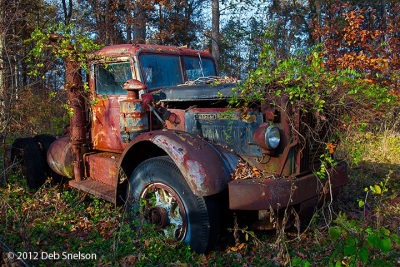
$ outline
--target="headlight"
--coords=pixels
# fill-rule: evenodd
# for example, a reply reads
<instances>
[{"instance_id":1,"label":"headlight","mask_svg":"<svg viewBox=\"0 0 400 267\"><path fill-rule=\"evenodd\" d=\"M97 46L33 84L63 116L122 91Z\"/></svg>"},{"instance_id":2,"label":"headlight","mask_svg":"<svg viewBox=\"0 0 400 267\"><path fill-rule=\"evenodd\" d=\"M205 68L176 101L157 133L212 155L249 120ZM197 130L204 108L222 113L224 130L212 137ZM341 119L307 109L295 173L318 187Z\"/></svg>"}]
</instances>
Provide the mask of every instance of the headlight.
<instances>
[{"instance_id":1,"label":"headlight","mask_svg":"<svg viewBox=\"0 0 400 267\"><path fill-rule=\"evenodd\" d=\"M265 140L266 144L269 149L273 149L277 148L280 142L280 132L278 127L274 126L269 126L266 131L265 136Z\"/></svg>"},{"instance_id":2,"label":"headlight","mask_svg":"<svg viewBox=\"0 0 400 267\"><path fill-rule=\"evenodd\" d=\"M256 130L253 134L253 139L256 145L260 146L263 150L262 152L268 154L273 154L275 153L275 149L279 146L281 138L280 135L280 130L278 126L273 126L268 123L262 123Z\"/></svg>"}]
</instances>

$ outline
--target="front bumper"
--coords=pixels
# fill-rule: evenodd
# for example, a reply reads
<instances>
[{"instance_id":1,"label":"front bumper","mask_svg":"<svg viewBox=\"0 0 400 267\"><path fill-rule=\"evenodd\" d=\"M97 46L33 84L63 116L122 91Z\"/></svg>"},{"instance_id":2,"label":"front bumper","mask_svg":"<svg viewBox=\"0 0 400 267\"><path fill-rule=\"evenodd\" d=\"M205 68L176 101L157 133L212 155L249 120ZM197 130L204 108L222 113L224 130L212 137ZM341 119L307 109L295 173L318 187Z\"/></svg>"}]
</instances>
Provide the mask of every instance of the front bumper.
<instances>
[{"instance_id":1,"label":"front bumper","mask_svg":"<svg viewBox=\"0 0 400 267\"><path fill-rule=\"evenodd\" d=\"M258 179L234 180L228 183L229 199L229 208L232 210L270 210L271 208L275 210L303 203L316 203L313 200L327 196L334 192L347 183L349 178L348 173L348 168L346 162L341 162L336 167L329 170L329 174L326 178L321 179L312 174L292 178L270 179L262 180Z\"/></svg>"}]
</instances>

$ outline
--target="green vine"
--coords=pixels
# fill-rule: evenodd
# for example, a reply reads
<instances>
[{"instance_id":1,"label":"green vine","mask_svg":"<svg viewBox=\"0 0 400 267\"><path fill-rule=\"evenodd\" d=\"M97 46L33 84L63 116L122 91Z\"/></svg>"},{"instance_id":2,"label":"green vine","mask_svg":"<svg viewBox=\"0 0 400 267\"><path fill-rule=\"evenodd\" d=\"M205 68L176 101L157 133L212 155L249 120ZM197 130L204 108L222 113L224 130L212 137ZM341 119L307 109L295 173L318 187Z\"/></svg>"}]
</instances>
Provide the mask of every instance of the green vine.
<instances>
[{"instance_id":1,"label":"green vine","mask_svg":"<svg viewBox=\"0 0 400 267\"><path fill-rule=\"evenodd\" d=\"M305 126L307 133L302 132L302 136L311 136L318 143L323 143L328 147L330 140L335 140L336 144L345 136L349 127L359 127L363 125L367 125L367 121L378 116L396 105L396 98L390 94L390 88L383 82L373 81L369 79L370 74L358 72L353 69L344 69L330 70L325 67L325 59L321 50L321 46L317 45L307 53L299 53L283 60L277 58L271 45L266 42L260 55L259 66L249 76L247 80L238 86L235 96L231 98L230 103L231 107L240 107L244 110L249 107L273 101L275 105L279 107L278 99L287 98L290 105L281 107L283 111L288 113L290 119L298 113L312 117L312 124ZM327 174L326 169L335 165L333 153L324 153L320 158L321 167L316 174L323 179ZM322 136L318 133L322 130L328 134Z\"/></svg>"},{"instance_id":2,"label":"green vine","mask_svg":"<svg viewBox=\"0 0 400 267\"><path fill-rule=\"evenodd\" d=\"M308 112L323 113L331 112L334 115L344 115L352 103L364 109L378 109L389 104L394 104L395 99L389 92L389 88L382 84L371 83L371 80L366 79L366 74L357 72L353 69L336 70L334 71L325 69L324 60L319 46L314 47L307 55L299 54L284 60L276 59L271 46L266 44L260 58L260 65L240 87L239 97L232 99L232 104L236 106L241 98L247 104L257 101L261 101L267 97L271 97L276 96L280 97L284 95L288 96L290 103L299 107Z\"/></svg>"},{"instance_id":3,"label":"green vine","mask_svg":"<svg viewBox=\"0 0 400 267\"><path fill-rule=\"evenodd\" d=\"M87 73L89 73L88 59L92 52L100 49L102 45L97 44L87 35L78 33L74 24L70 24L66 25L61 23L51 25L46 29L36 28L32 33L30 38L24 42L31 47L30 54L26 61L27 61L29 70L29 75L36 77L46 78L45 73L51 69L53 63L61 60L60 64L67 59L78 63L78 68L83 70ZM73 117L73 111L69 104L65 104L64 107L69 117ZM86 94L91 93L87 81L83 83L83 91Z\"/></svg>"},{"instance_id":4,"label":"green vine","mask_svg":"<svg viewBox=\"0 0 400 267\"><path fill-rule=\"evenodd\" d=\"M30 70L29 74L33 76L41 76L49 56L50 55L55 59L63 59L68 58L78 63L79 67L83 69L88 73L89 72L88 65L88 56L94 51L99 49L103 46L95 43L88 35L77 33L75 24L70 24L66 25L62 23L59 23L54 25L50 25L47 29L36 28L32 33L30 38L25 41L26 44L31 45L30 55L27 60Z\"/></svg>"}]
</instances>

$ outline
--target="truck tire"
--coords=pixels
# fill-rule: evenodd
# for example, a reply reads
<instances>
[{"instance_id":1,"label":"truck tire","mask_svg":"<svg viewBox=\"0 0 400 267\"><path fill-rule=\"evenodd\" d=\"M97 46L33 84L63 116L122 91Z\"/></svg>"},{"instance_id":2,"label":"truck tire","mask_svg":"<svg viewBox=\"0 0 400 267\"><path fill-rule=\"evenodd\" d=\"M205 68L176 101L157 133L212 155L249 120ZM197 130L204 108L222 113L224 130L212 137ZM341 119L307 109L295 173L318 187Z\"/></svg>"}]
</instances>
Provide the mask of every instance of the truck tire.
<instances>
[{"instance_id":1,"label":"truck tire","mask_svg":"<svg viewBox=\"0 0 400 267\"><path fill-rule=\"evenodd\" d=\"M47 152L50 146L56 139L54 136L46 134L39 134L41 135L37 135L33 138L37 144L38 144L42 154L43 160L45 167L45 173L47 177L51 177L52 178L52 182L58 184L58 183L62 183L64 179L63 180L64 177L58 174L52 170L47 162Z\"/></svg>"},{"instance_id":2,"label":"truck tire","mask_svg":"<svg viewBox=\"0 0 400 267\"><path fill-rule=\"evenodd\" d=\"M143 162L135 169L130 178L127 193L127 203L126 208L128 213L131 214L142 223L151 223L167 237L176 239L190 245L191 248L198 253L204 253L210 250L215 245L219 235L220 229L220 210L215 197L202 197L194 195L179 169L169 157L163 156L149 159Z\"/></svg>"},{"instance_id":3,"label":"truck tire","mask_svg":"<svg viewBox=\"0 0 400 267\"><path fill-rule=\"evenodd\" d=\"M12 163L21 166L22 172L26 179L28 187L33 189L37 189L44 184L46 180L45 165L43 159L42 153L38 145L33 138L17 138L12 145L11 153L11 157Z\"/></svg>"},{"instance_id":4,"label":"truck tire","mask_svg":"<svg viewBox=\"0 0 400 267\"><path fill-rule=\"evenodd\" d=\"M46 134L39 134L41 135L36 135L33 139L38 143L41 150L46 153L50 146L52 142L53 142L57 139L54 136Z\"/></svg>"}]
</instances>

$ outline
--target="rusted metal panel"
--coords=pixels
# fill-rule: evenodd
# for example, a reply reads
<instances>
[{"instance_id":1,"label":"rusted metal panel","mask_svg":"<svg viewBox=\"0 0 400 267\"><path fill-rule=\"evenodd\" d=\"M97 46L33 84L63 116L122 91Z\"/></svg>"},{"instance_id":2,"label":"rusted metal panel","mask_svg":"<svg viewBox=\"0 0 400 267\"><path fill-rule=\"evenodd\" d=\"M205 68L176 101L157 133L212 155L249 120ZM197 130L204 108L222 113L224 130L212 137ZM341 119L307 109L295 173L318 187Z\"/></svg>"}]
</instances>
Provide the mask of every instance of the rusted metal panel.
<instances>
[{"instance_id":1,"label":"rusted metal panel","mask_svg":"<svg viewBox=\"0 0 400 267\"><path fill-rule=\"evenodd\" d=\"M289 116L288 111L286 111L290 109L286 100L282 99L278 104L276 104L280 106L279 110L280 116L279 123L273 123L280 128L281 138L280 144L277 150L277 154L280 157L277 159L278 167L275 171L279 176L288 176L297 174L295 167L296 167L296 163L294 159L295 152L296 152L294 148L297 143L297 135L294 129L292 129L292 120ZM285 110L281 107L286 107L287 110ZM266 164L267 166L270 164Z\"/></svg>"},{"instance_id":2,"label":"rusted metal panel","mask_svg":"<svg viewBox=\"0 0 400 267\"><path fill-rule=\"evenodd\" d=\"M117 178L120 154L113 153L107 152L100 153L96 153L90 154L85 155L85 165L86 177L91 177L91 179L102 182L102 183L116 187L117 183Z\"/></svg>"},{"instance_id":3,"label":"rusted metal panel","mask_svg":"<svg viewBox=\"0 0 400 267\"><path fill-rule=\"evenodd\" d=\"M127 143L134 139L139 134L149 130L149 122L148 113L145 108L141 100L137 99L128 99L120 102L120 132L123 143Z\"/></svg>"},{"instance_id":4,"label":"rusted metal panel","mask_svg":"<svg viewBox=\"0 0 400 267\"><path fill-rule=\"evenodd\" d=\"M143 44L119 44L121 45L106 46L101 49L95 53L94 58L95 59L99 57L105 57L109 58L111 57L132 56L136 56L140 53L157 53L164 54L185 55L200 56L203 58L212 58L211 54L206 51L201 51L178 47L170 46L155 45Z\"/></svg>"},{"instance_id":5,"label":"rusted metal panel","mask_svg":"<svg viewBox=\"0 0 400 267\"><path fill-rule=\"evenodd\" d=\"M262 123L263 118L261 113L257 112L250 112L243 116L240 111L236 110L216 109L198 109L188 110L185 115L186 131L190 133L198 135L214 143L220 144L229 148L242 155L249 155L262 157L262 150L255 142L253 138L253 134Z\"/></svg>"},{"instance_id":6,"label":"rusted metal panel","mask_svg":"<svg viewBox=\"0 0 400 267\"><path fill-rule=\"evenodd\" d=\"M270 208L277 209L302 203L306 201L329 193L329 180L333 190L334 190L346 184L348 180L348 176L347 165L343 163L330 170L330 180L317 178L314 174L310 174L299 177L276 179L266 179L262 181L258 179L234 180L229 183L229 207L233 210L269 210Z\"/></svg>"},{"instance_id":7,"label":"rusted metal panel","mask_svg":"<svg viewBox=\"0 0 400 267\"><path fill-rule=\"evenodd\" d=\"M85 180L80 181L72 180L68 182L70 186L84 191L102 198L110 202L115 204L117 203L116 192L116 187L108 185L105 184L91 179L87 179Z\"/></svg>"},{"instance_id":8,"label":"rusted metal panel","mask_svg":"<svg viewBox=\"0 0 400 267\"><path fill-rule=\"evenodd\" d=\"M279 116L279 121L274 115L273 119L275 119L274 126L280 127L281 139L280 145L273 151L268 151L260 146L254 138L265 139L265 137L260 137L254 134L260 127L263 127L263 113L249 110L248 113L244 114L238 110L226 108L191 108L185 111L185 131L205 138L209 141L225 146L238 154L250 164L266 172L275 174L279 171L279 175L288 176L294 172L294 162L293 158L294 150L294 146L290 146L291 137L291 129L287 115ZM274 111L275 115L278 112Z\"/></svg>"},{"instance_id":9,"label":"rusted metal panel","mask_svg":"<svg viewBox=\"0 0 400 267\"><path fill-rule=\"evenodd\" d=\"M166 124L168 129L175 130L179 130L184 131L185 129L185 110L179 109L168 109L170 112L177 115L180 121L180 123L176 124L171 123L169 120L166 120Z\"/></svg>"},{"instance_id":10,"label":"rusted metal panel","mask_svg":"<svg viewBox=\"0 0 400 267\"><path fill-rule=\"evenodd\" d=\"M96 99L99 101L94 105L92 107L92 128L91 128L93 148L99 150L114 152L122 152L127 145L127 144L122 142L120 131L120 105L119 101L126 99L126 97L108 96L103 99Z\"/></svg>"},{"instance_id":11,"label":"rusted metal panel","mask_svg":"<svg viewBox=\"0 0 400 267\"><path fill-rule=\"evenodd\" d=\"M232 89L238 86L235 84L223 84L210 86L209 84L202 84L194 86L172 86L161 89L155 96L155 99L165 102L175 102L192 101L219 100L223 100L229 98L232 94Z\"/></svg>"},{"instance_id":12,"label":"rusted metal panel","mask_svg":"<svg viewBox=\"0 0 400 267\"><path fill-rule=\"evenodd\" d=\"M265 109L264 113L265 115L265 119L270 122L279 122L280 118L280 114L281 114L278 110L278 109L272 107L268 107L270 108Z\"/></svg>"},{"instance_id":13,"label":"rusted metal panel","mask_svg":"<svg viewBox=\"0 0 400 267\"><path fill-rule=\"evenodd\" d=\"M135 149L135 145L144 141L150 141L166 152L176 164L194 193L200 196L205 196L219 193L227 188L227 183L231 180L231 176L239 160L237 156L221 147L217 147L199 137L182 131L160 130L147 133L143 133L136 138L124 152L123 157L128 151Z\"/></svg>"},{"instance_id":14,"label":"rusted metal panel","mask_svg":"<svg viewBox=\"0 0 400 267\"><path fill-rule=\"evenodd\" d=\"M49 148L47 154L47 160L50 167L53 171L61 175L69 178L73 178L74 171L73 169L75 157L72 150L72 144L70 141L70 136L66 137L60 138L54 141Z\"/></svg>"},{"instance_id":15,"label":"rusted metal panel","mask_svg":"<svg viewBox=\"0 0 400 267\"><path fill-rule=\"evenodd\" d=\"M265 138L265 134L267 130L270 125L270 123L262 123L253 133L253 138L255 143L263 149L263 153L265 151L269 152L267 150L268 148L266 145ZM269 154L271 153L267 153Z\"/></svg>"}]
</instances>

